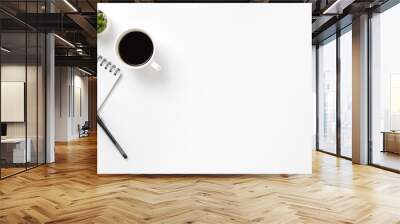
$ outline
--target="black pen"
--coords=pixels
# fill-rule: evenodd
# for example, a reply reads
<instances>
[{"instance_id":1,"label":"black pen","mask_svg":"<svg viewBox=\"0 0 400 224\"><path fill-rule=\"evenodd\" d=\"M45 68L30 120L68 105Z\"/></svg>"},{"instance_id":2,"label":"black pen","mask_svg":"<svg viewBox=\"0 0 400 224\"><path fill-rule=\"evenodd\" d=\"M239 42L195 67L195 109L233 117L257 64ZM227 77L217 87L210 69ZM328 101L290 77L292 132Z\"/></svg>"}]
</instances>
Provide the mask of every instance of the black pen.
<instances>
[{"instance_id":1,"label":"black pen","mask_svg":"<svg viewBox=\"0 0 400 224\"><path fill-rule=\"evenodd\" d=\"M97 115L97 123L99 124L106 134L116 147L117 149L123 157L123 158L127 159L128 157L124 150L122 148L110 132L98 114Z\"/></svg>"}]
</instances>

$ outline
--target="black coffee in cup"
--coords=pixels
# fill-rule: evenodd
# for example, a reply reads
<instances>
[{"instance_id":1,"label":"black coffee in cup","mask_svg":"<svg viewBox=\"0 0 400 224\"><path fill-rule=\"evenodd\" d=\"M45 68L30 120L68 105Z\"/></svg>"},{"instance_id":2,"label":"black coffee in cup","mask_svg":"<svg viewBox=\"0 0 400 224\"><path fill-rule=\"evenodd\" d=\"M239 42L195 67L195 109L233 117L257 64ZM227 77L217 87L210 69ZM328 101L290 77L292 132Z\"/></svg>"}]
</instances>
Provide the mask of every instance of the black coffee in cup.
<instances>
[{"instance_id":1,"label":"black coffee in cup","mask_svg":"<svg viewBox=\"0 0 400 224\"><path fill-rule=\"evenodd\" d=\"M134 66L139 66L147 63L151 58L154 52L154 48L153 43L150 37L146 34L142 32L138 31L133 31L124 35L121 39L118 46L118 51L120 56L123 61L129 65Z\"/></svg>"}]
</instances>

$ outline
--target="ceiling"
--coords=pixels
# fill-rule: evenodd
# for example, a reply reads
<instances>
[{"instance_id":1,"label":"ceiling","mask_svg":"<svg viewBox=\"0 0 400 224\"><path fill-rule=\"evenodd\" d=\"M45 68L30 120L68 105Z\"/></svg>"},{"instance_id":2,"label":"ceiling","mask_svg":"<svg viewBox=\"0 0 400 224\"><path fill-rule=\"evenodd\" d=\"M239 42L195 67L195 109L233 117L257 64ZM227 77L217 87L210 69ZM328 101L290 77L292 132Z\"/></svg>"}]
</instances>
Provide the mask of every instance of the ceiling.
<instances>
[{"instance_id":1,"label":"ceiling","mask_svg":"<svg viewBox=\"0 0 400 224\"><path fill-rule=\"evenodd\" d=\"M12 43L13 47L25 46L17 32L25 32L26 27L33 31L45 32L55 32L60 38L56 38L55 42L56 46L56 57L59 56L57 61L59 65L71 65L84 67L95 72L96 68L96 3L109 2L183 2L176 0L156 0L152 1L148 0L47 0L47 8L46 5L46 0L1 0L0 5L0 20L2 28L2 32L11 34L5 35L6 41ZM351 24L352 17L364 12L376 8L389 0L252 0L248 1L238 0L225 1L221 0L204 0L202 1L185 1L188 2L234 2L273 3L312 3L312 21L313 42L314 44L335 33L337 28ZM32 51L28 47L28 52ZM52 13L48 13L51 9Z\"/></svg>"}]
</instances>

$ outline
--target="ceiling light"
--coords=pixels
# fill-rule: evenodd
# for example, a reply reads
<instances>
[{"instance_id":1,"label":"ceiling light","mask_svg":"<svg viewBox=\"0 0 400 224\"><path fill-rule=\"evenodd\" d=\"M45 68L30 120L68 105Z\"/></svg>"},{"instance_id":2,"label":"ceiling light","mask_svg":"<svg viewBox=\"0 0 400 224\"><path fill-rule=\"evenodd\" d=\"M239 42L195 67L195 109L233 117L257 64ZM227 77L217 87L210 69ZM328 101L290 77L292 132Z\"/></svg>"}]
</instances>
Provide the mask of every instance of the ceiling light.
<instances>
[{"instance_id":1,"label":"ceiling light","mask_svg":"<svg viewBox=\"0 0 400 224\"><path fill-rule=\"evenodd\" d=\"M326 9L324 11L322 14L342 14L344 9L354 2L356 0L337 0Z\"/></svg>"},{"instance_id":2,"label":"ceiling light","mask_svg":"<svg viewBox=\"0 0 400 224\"><path fill-rule=\"evenodd\" d=\"M1 49L0 47L1 51L3 51L7 53L10 53L12 51L4 47L1 47Z\"/></svg>"},{"instance_id":3,"label":"ceiling light","mask_svg":"<svg viewBox=\"0 0 400 224\"><path fill-rule=\"evenodd\" d=\"M56 34L54 34L55 36L56 37L68 45L74 48L75 48L75 45L65 39L60 36Z\"/></svg>"},{"instance_id":4,"label":"ceiling light","mask_svg":"<svg viewBox=\"0 0 400 224\"><path fill-rule=\"evenodd\" d=\"M92 74L87 71L82 69L78 67L78 71L79 70L84 73L90 75L88 76L92 76Z\"/></svg>"},{"instance_id":5,"label":"ceiling light","mask_svg":"<svg viewBox=\"0 0 400 224\"><path fill-rule=\"evenodd\" d=\"M68 0L64 0L64 1L73 11L78 12L78 11Z\"/></svg>"},{"instance_id":6,"label":"ceiling light","mask_svg":"<svg viewBox=\"0 0 400 224\"><path fill-rule=\"evenodd\" d=\"M77 47L76 52L80 55L84 55L85 54L83 50L84 49L78 48Z\"/></svg>"}]
</instances>

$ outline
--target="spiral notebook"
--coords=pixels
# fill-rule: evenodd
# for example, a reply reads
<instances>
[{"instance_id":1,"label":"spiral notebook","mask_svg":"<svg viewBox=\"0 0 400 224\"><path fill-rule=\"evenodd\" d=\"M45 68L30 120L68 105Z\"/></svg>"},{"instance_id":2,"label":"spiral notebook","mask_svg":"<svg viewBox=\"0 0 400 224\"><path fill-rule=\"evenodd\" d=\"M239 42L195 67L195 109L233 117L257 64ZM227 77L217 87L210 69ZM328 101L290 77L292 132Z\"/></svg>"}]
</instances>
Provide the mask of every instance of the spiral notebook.
<instances>
[{"instance_id":1,"label":"spiral notebook","mask_svg":"<svg viewBox=\"0 0 400 224\"><path fill-rule=\"evenodd\" d=\"M112 91L121 77L121 69L117 67L114 63L107 58L102 55L98 55L97 60L97 69L98 77L99 81L97 83L98 87L97 96L98 113L99 112L110 95L111 95Z\"/></svg>"},{"instance_id":2,"label":"spiral notebook","mask_svg":"<svg viewBox=\"0 0 400 224\"><path fill-rule=\"evenodd\" d=\"M100 113L108 98L111 94L114 88L120 79L121 75L121 69L119 68L113 63L108 59L102 55L98 55L97 60L98 89L98 97L97 122L109 138L113 143L116 148L125 160L129 157L127 155L102 119Z\"/></svg>"}]
</instances>

